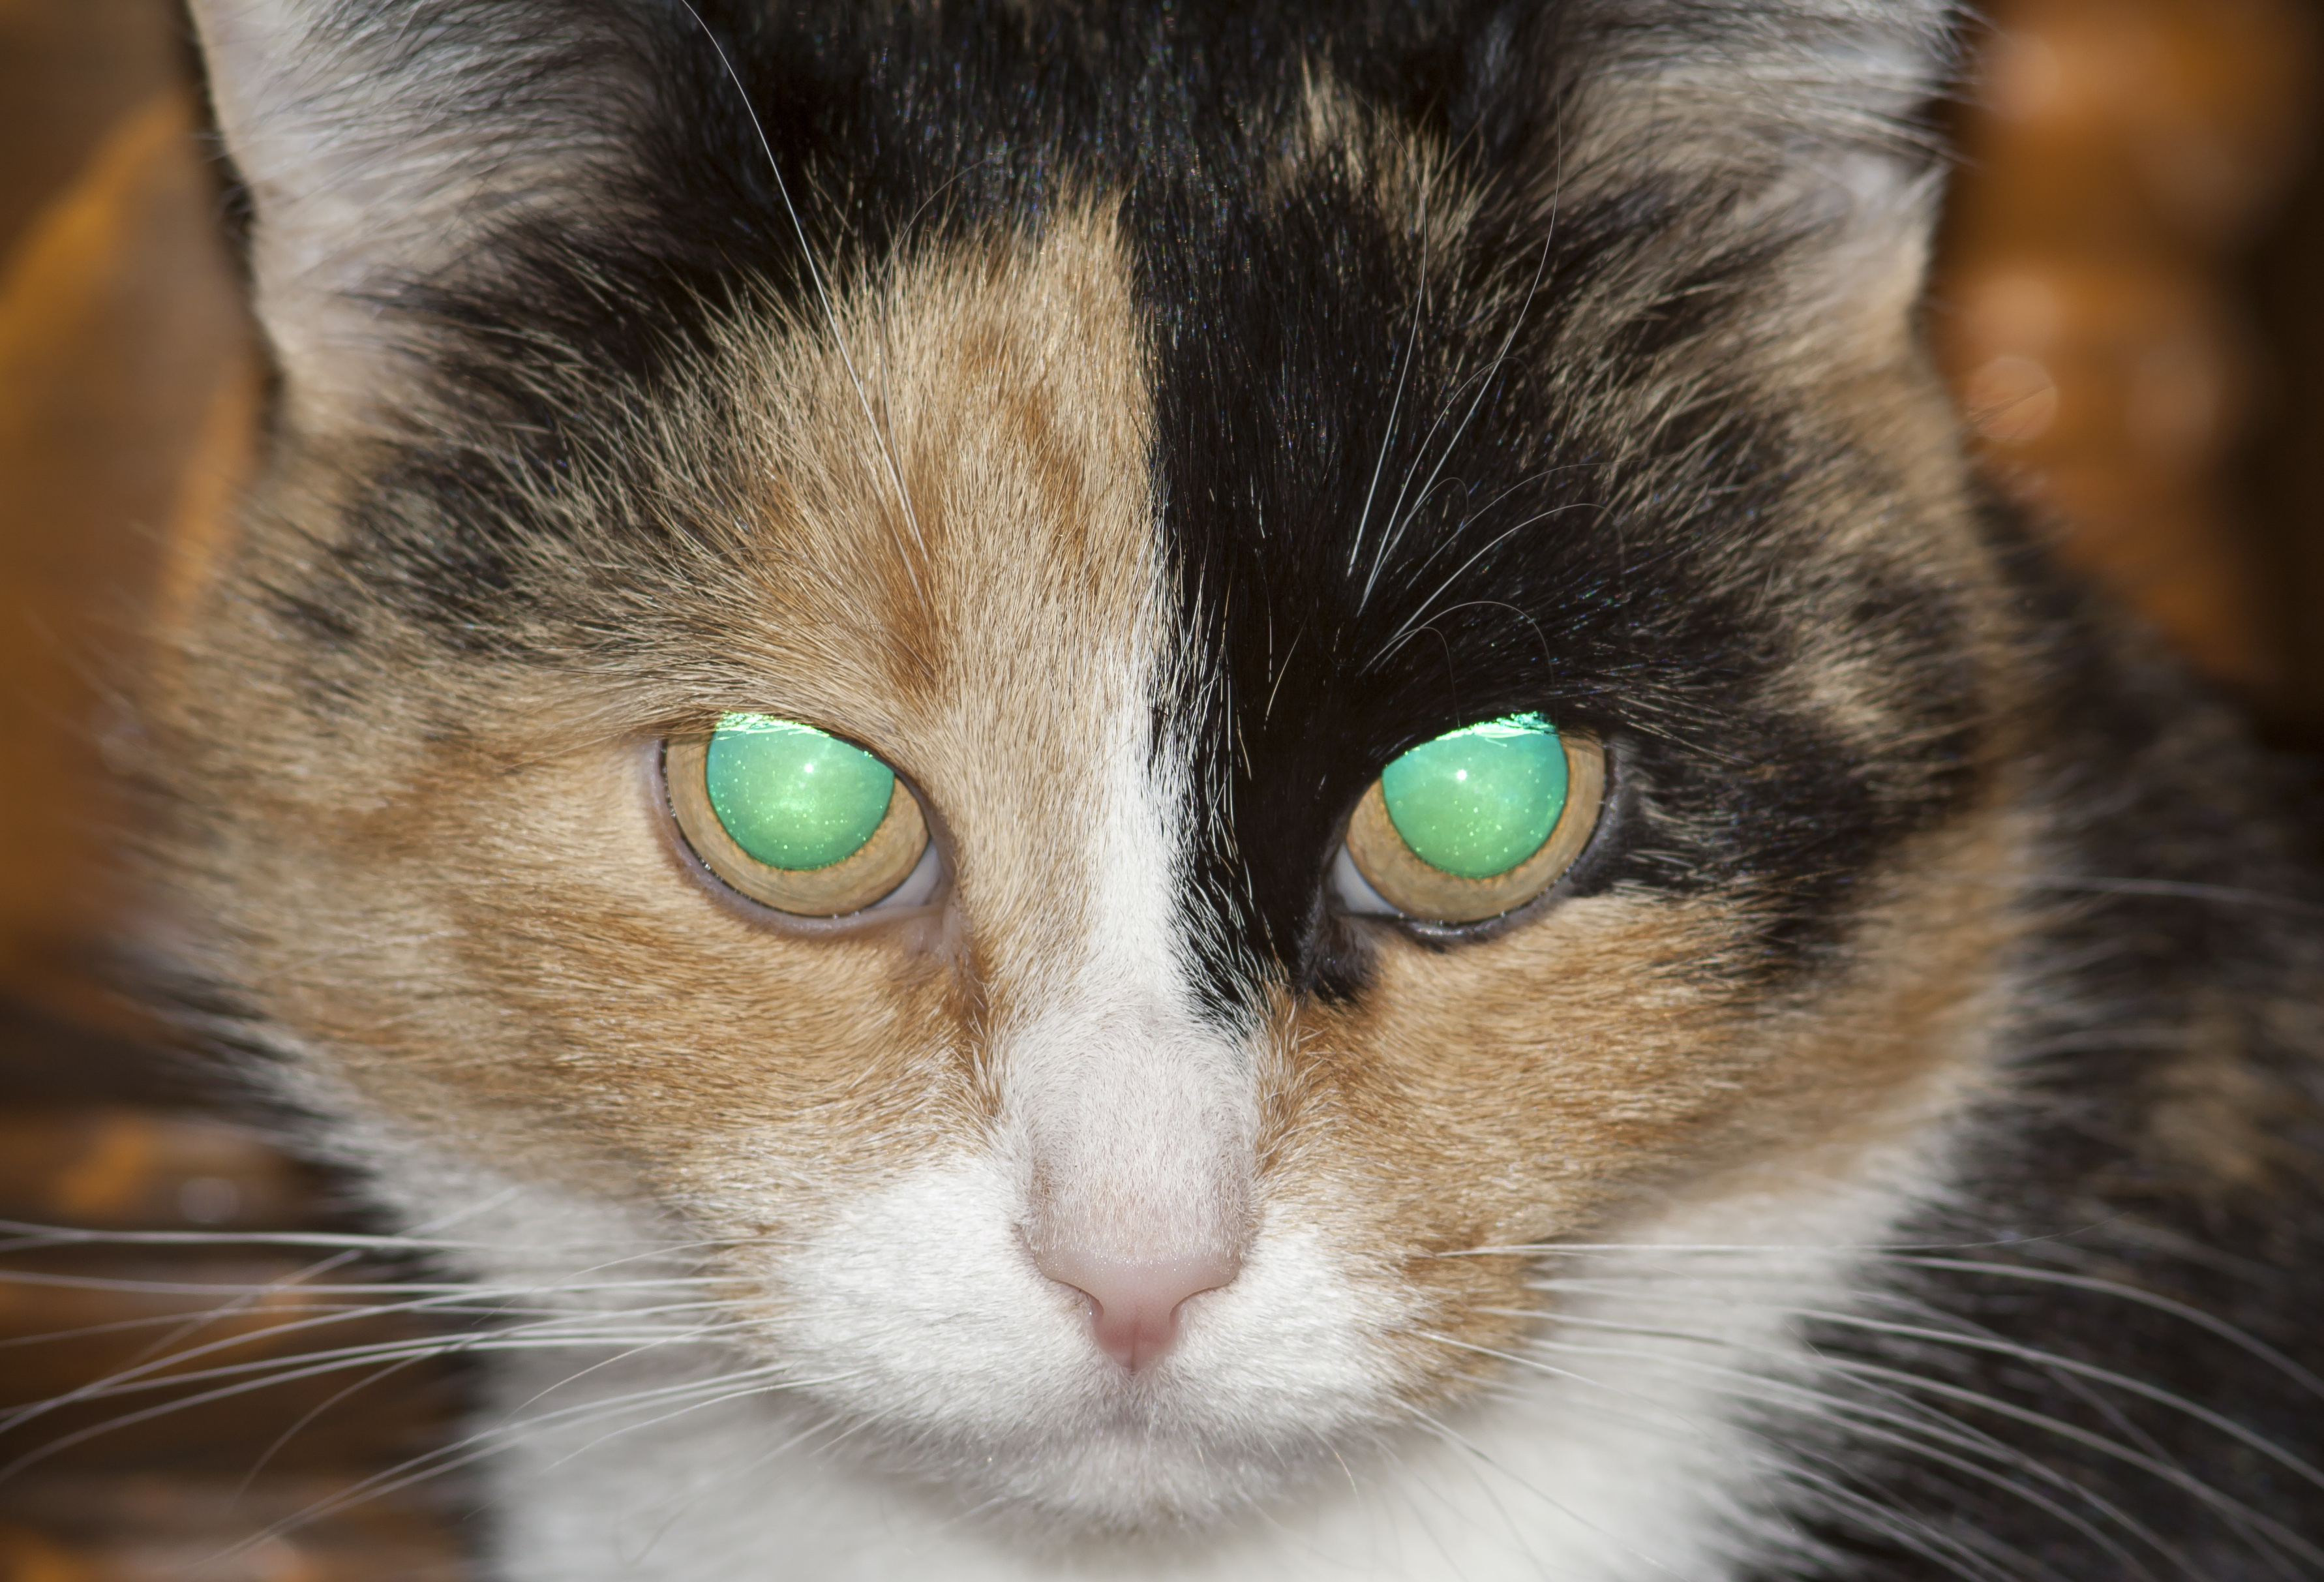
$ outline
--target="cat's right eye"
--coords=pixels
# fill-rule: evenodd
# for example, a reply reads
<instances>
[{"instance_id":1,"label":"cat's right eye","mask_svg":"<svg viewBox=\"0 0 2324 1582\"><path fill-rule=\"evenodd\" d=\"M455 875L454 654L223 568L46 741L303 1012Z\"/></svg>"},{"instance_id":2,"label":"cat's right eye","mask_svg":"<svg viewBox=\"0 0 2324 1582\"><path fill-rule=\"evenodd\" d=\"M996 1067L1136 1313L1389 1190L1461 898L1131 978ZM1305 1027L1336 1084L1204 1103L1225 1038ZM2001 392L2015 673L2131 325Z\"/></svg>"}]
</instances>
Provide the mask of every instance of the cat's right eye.
<instances>
[{"instance_id":1,"label":"cat's right eye","mask_svg":"<svg viewBox=\"0 0 2324 1582\"><path fill-rule=\"evenodd\" d=\"M664 769L671 814L688 846L715 876L740 893L782 912L810 918L840 917L880 905L909 903L934 888L936 871L927 827L914 796L887 763L864 750L809 725L761 714L728 713L706 738L672 738L664 748Z\"/></svg>"},{"instance_id":2,"label":"cat's right eye","mask_svg":"<svg viewBox=\"0 0 2324 1582\"><path fill-rule=\"evenodd\" d=\"M1343 906L1354 912L1453 924L1480 921L1514 911L1547 891L1581 855L1597 824L1605 784L1604 751L1594 738L1578 732L1561 732L1541 717L1529 714L1479 722L1419 745L1390 762L1357 806L1335 864L1334 887Z\"/></svg>"}]
</instances>

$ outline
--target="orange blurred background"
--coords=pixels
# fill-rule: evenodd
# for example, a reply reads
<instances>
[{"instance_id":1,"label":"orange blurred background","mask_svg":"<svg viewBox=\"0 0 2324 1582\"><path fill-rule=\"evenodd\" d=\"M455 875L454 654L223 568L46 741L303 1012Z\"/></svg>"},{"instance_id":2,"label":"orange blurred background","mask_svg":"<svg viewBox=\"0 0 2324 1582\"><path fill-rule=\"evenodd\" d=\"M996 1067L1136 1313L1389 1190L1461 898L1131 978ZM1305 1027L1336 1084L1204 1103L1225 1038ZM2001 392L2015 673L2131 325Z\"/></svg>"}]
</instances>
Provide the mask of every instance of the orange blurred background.
<instances>
[{"instance_id":1,"label":"orange blurred background","mask_svg":"<svg viewBox=\"0 0 2324 1582\"><path fill-rule=\"evenodd\" d=\"M2323 652L2300 634L2302 583L2313 594L2323 565L2292 526L2296 503L2270 491L2299 461L2315 418L2295 347L2319 322L2309 303L2255 289L2255 266L2299 244L2285 201L2311 160L2318 12L2300 0L2006 0L1977 43L1956 125L1964 164L1950 208L1932 321L1936 345L1997 478L2062 527L2066 554L2136 604L2200 668L2284 725L2316 716Z\"/></svg>"}]
</instances>

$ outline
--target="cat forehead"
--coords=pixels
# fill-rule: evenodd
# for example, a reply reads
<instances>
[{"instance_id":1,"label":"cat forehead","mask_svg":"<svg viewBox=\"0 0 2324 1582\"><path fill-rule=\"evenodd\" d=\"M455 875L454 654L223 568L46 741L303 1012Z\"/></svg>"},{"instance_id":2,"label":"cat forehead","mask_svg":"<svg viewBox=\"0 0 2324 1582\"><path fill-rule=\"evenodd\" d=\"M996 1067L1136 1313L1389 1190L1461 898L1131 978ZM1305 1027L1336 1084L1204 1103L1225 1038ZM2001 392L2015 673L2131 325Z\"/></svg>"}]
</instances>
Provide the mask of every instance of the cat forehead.
<instances>
[{"instance_id":1,"label":"cat forehead","mask_svg":"<svg viewBox=\"0 0 2324 1582\"><path fill-rule=\"evenodd\" d=\"M827 330L726 358L738 442L758 452L736 475L752 500L726 563L740 606L723 646L751 703L797 714L869 742L930 794L952 839L982 858L964 870L963 902L988 939L1010 938L1047 960L1074 958L1104 877L1092 865L1154 876L1119 848L1162 840L1150 743L1168 626L1148 456L1152 443L1144 344L1111 216L1093 205L1061 217L1035 242L979 241L925 254L834 308Z\"/></svg>"},{"instance_id":2,"label":"cat forehead","mask_svg":"<svg viewBox=\"0 0 2324 1582\"><path fill-rule=\"evenodd\" d=\"M786 23L723 32L731 57L657 35L644 55L699 95L653 94L609 178L512 218L491 249L392 300L426 308L429 421L350 490L346 553L309 602L438 643L611 675L643 725L753 706L798 713L876 746L971 808L1030 808L1021 766L1141 753L1180 802L1184 885L1246 960L1296 956L1340 822L1382 764L1416 741L1519 710L1725 751L1727 734L1840 766L1951 726L1962 672L1895 663L1899 624L1934 650L1959 644L1968 532L1946 464L1947 421L1917 384L1902 297L1818 296L1838 238L1855 259L1869 234L1774 165L1743 172L1752 137L1713 147L1711 190L1621 114L1572 112L1610 136L1544 205L1518 116L1469 115L1464 142L1397 96L1443 61L1418 43L1385 73L1298 48L1204 55L1225 23L1154 13L1124 34L1046 54L1002 24L925 15L893 81L842 44L785 54ZM1872 300L1881 329L1826 334ZM1176 73L1143 73L1133 32Z\"/></svg>"},{"instance_id":3,"label":"cat forehead","mask_svg":"<svg viewBox=\"0 0 2324 1582\"><path fill-rule=\"evenodd\" d=\"M1724 495L1728 521L1803 489L1799 449L1753 433L1750 378L1775 347L1800 363L1801 314L1768 311L1755 348L1742 331L1805 220L1683 224L1691 196L1636 148L1582 157L1547 208L1524 149L1540 93L1598 49L1589 30L1521 45L1498 14L1322 31L1288 14L1263 28L1208 9L976 13L866 6L837 16L706 14L699 38L576 6L568 56L537 62L542 80L613 70L582 180L528 180L521 202L463 204L443 229L455 254L386 295L425 310L426 404L454 443L388 480L445 497L456 535L521 578L536 543L602 535L586 516L639 517L783 567L785 615L837 634L879 629L889 658L941 645L913 557L930 549L897 440L902 423L939 532L1001 518L1019 531L977 538L989 579L1024 558L1170 581L1177 625L1255 615L1265 630L1254 664L1269 696L1355 668L1376 682L1429 670L1370 751L1443 715L1524 700L1468 694L1527 667L1539 633L1620 581L1589 548L1612 516L1649 568L1718 525L1698 504ZM1028 497L1063 487L1094 458L1148 495L1147 544L1112 527L1070 545L1044 535L1093 513L1056 498L1049 530L1027 532ZM474 577L437 577L410 613L472 631ZM480 109L473 134L493 171L516 132ZM1697 23L1738 61L1744 21L1714 9ZM1629 138L1639 123L1604 106L1568 118ZM1461 80L1475 103L1449 119L1416 111ZM578 91L542 100L548 143ZM760 549L718 542L739 519L756 522ZM482 224L497 234L463 259L456 238ZM1407 650L1434 640L1449 662L1422 667ZM1035 444L993 444L1010 414ZM1376 68L1347 46L1379 32ZM1784 186L1763 169L1737 190ZM1717 97L1692 77L1685 104ZM365 170L393 166L366 142Z\"/></svg>"},{"instance_id":4,"label":"cat forehead","mask_svg":"<svg viewBox=\"0 0 2324 1582\"><path fill-rule=\"evenodd\" d=\"M1127 266L1109 213L1094 205L1058 217L1037 240L983 238L925 251L831 303L822 323L737 324L697 376L724 384L719 434L679 437L669 464L712 450L720 504L678 496L690 516L724 508L735 529L716 548L759 617L738 624L743 648L798 698L881 696L881 714L973 708L1028 687L1068 714L1078 693L1117 692L1160 641L1146 348Z\"/></svg>"}]
</instances>

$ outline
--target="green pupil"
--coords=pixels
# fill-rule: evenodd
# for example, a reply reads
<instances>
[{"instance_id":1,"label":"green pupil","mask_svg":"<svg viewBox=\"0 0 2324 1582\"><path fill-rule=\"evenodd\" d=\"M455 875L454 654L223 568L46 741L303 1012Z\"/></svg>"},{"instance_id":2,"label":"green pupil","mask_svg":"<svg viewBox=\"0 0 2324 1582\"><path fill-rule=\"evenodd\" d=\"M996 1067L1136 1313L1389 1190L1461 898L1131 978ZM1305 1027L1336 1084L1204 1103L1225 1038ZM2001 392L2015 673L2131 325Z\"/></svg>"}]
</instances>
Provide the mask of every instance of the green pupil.
<instances>
[{"instance_id":1,"label":"green pupil","mask_svg":"<svg viewBox=\"0 0 2324 1582\"><path fill-rule=\"evenodd\" d=\"M1556 729L1537 714L1510 716L1462 727L1406 752L1385 767L1379 781L1390 820L1416 856L1441 871L1467 879L1492 878L1515 868L1539 849L1555 825L1567 796L1567 764Z\"/></svg>"},{"instance_id":2,"label":"green pupil","mask_svg":"<svg viewBox=\"0 0 2324 1582\"><path fill-rule=\"evenodd\" d=\"M894 772L874 756L808 726L762 715L733 713L723 716L707 748L705 774L708 800L724 829L750 857L776 869L798 871L828 867L859 852L882 822L892 794Z\"/></svg>"}]
</instances>

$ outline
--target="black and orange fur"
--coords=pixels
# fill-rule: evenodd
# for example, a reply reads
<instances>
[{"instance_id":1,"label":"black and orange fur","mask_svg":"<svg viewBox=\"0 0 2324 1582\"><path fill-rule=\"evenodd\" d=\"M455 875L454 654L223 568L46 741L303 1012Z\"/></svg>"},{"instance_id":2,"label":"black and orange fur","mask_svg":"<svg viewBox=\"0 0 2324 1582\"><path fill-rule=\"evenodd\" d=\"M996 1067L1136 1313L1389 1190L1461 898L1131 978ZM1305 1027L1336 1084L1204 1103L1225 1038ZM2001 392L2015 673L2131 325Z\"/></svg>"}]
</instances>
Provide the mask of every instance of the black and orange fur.
<instances>
[{"instance_id":1,"label":"black and orange fur","mask_svg":"<svg viewBox=\"0 0 2324 1582\"><path fill-rule=\"evenodd\" d=\"M197 926L179 962L232 1037L318 1111L357 1110L560 1190L646 1205L707 1242L802 1235L866 1184L989 1129L1008 1103L996 1031L1030 1014L1083 924L1093 874L1056 835L1111 707L1137 698L1144 749L1179 766L1168 956L1204 1029L1251 1059L1253 1190L1408 1305L1379 1340L1388 1398L1426 1412L1487 1402L1535 1337L1557 1337L1571 1261L1675 1206L1875 1179L1904 1205L1739 1411L1786 1468L1749 1495L1721 1575L2224 1579L2323 1576L2324 887L2282 831L2266 766L2228 717L2067 578L1968 472L1914 317L1940 154L1920 114L1946 67L1950 15L1932 5L1826 4L816 5L408 0L306 7L300 83L268 98L220 0L203 13L283 383L270 476L152 698L168 888ZM863 930L789 933L692 888L631 766L644 744L761 702L845 722L926 794L957 881L937 913ZM1541 902L1474 927L1386 923L1335 911L1324 878L1350 810L1388 758L1448 728L1533 710L1604 740L1613 778L1597 839ZM1097 1529L1142 1541L1240 1514L1129 1496ZM811 1163L780 1193L752 1173L767 1151ZM940 1485L949 1450L914 1439L897 1457ZM1675 1291L1665 1328L1713 1323Z\"/></svg>"}]
</instances>

